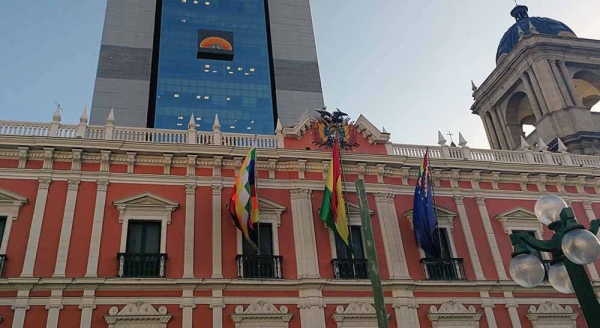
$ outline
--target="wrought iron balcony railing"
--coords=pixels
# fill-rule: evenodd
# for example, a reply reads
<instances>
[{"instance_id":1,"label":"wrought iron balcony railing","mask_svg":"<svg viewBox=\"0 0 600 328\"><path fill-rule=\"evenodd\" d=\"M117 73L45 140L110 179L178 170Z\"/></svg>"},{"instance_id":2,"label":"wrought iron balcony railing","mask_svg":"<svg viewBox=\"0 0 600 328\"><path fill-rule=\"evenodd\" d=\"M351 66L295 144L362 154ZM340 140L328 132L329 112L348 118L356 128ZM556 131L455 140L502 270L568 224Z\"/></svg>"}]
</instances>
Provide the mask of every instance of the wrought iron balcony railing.
<instances>
[{"instance_id":1,"label":"wrought iron balcony railing","mask_svg":"<svg viewBox=\"0 0 600 328\"><path fill-rule=\"evenodd\" d=\"M419 262L421 262L426 276L426 280L466 280L466 277L462 258L424 258Z\"/></svg>"},{"instance_id":2,"label":"wrought iron balcony railing","mask_svg":"<svg viewBox=\"0 0 600 328\"><path fill-rule=\"evenodd\" d=\"M2 277L6 260L7 260L7 256L4 254L0 254L0 277Z\"/></svg>"},{"instance_id":3,"label":"wrought iron balcony railing","mask_svg":"<svg viewBox=\"0 0 600 328\"><path fill-rule=\"evenodd\" d=\"M236 258L238 270L238 278L261 279L283 279L283 266L282 268L283 256L258 255L252 256L237 255Z\"/></svg>"},{"instance_id":4,"label":"wrought iron balcony railing","mask_svg":"<svg viewBox=\"0 0 600 328\"><path fill-rule=\"evenodd\" d=\"M123 278L165 278L167 259L167 254L151 253L117 253L117 276Z\"/></svg>"},{"instance_id":5,"label":"wrought iron balcony railing","mask_svg":"<svg viewBox=\"0 0 600 328\"><path fill-rule=\"evenodd\" d=\"M368 261L365 259L333 259L331 262L333 267L334 273L334 277L337 279L368 279Z\"/></svg>"}]
</instances>

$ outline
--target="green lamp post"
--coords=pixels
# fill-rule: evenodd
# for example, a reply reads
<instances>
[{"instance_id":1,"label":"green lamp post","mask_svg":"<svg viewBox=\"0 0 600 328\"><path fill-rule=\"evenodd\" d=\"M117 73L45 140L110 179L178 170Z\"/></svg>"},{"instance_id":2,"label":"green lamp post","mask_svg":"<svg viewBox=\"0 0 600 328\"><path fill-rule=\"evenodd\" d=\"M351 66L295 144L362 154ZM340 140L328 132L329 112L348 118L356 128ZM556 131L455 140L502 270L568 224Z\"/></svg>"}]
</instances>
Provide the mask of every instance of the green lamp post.
<instances>
[{"instance_id":1,"label":"green lamp post","mask_svg":"<svg viewBox=\"0 0 600 328\"><path fill-rule=\"evenodd\" d=\"M545 269L539 258L531 254L530 248L552 254L551 266L548 271L548 278L551 285L558 291L566 294L575 293L589 328L600 328L600 306L591 283L583 266L595 262L600 256L600 242L596 236L600 225L600 220L595 220L591 222L590 230L585 230L584 226L577 223L572 210L561 197L553 195L544 195L536 202L534 211L539 221L547 226L554 234L551 239L546 241L537 239L525 233L511 234L510 239L514 249L510 266L510 273L514 281L521 286L530 288L539 285L545 278Z\"/></svg>"}]
</instances>

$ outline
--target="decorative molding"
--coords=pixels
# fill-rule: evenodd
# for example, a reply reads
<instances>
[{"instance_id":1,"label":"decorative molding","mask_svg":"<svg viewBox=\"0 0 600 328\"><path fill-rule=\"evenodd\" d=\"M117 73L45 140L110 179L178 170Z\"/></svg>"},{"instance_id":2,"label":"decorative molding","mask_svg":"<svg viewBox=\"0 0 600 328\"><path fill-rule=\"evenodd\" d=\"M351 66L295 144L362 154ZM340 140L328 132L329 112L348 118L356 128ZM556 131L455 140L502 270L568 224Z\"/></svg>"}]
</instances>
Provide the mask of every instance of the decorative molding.
<instances>
[{"instance_id":1,"label":"decorative molding","mask_svg":"<svg viewBox=\"0 0 600 328\"><path fill-rule=\"evenodd\" d=\"M259 196L258 199L259 209L260 207L261 220L267 222L271 222L276 223L277 227L281 227L281 217L284 212L288 209L284 206Z\"/></svg>"},{"instance_id":2,"label":"decorative molding","mask_svg":"<svg viewBox=\"0 0 600 328\"><path fill-rule=\"evenodd\" d=\"M195 183L187 183L186 185L185 183L186 194L193 195L195 195L196 190L197 186Z\"/></svg>"},{"instance_id":3,"label":"decorative molding","mask_svg":"<svg viewBox=\"0 0 600 328\"><path fill-rule=\"evenodd\" d=\"M572 307L568 306L563 307L556 303L549 301L547 301L538 306L537 309L534 305L530 306L527 312L527 317L531 322L534 328L541 327L571 327L576 328L577 326L576 321L578 317L578 313L573 313Z\"/></svg>"},{"instance_id":4,"label":"decorative molding","mask_svg":"<svg viewBox=\"0 0 600 328\"><path fill-rule=\"evenodd\" d=\"M330 161L322 161L321 164L322 167L323 181L326 181L328 172L329 171Z\"/></svg>"},{"instance_id":5,"label":"decorative molding","mask_svg":"<svg viewBox=\"0 0 600 328\"><path fill-rule=\"evenodd\" d=\"M120 213L119 222L122 223L126 217L140 216L151 217L162 217L166 216L167 223L171 223L171 213L179 207L179 204L164 198L148 192L143 193L132 196L113 202L113 203Z\"/></svg>"},{"instance_id":6,"label":"decorative molding","mask_svg":"<svg viewBox=\"0 0 600 328\"><path fill-rule=\"evenodd\" d=\"M71 170L74 171L79 171L81 170L81 166L83 155L83 150L81 149L72 149L71 161Z\"/></svg>"},{"instance_id":7,"label":"decorative molding","mask_svg":"<svg viewBox=\"0 0 600 328\"><path fill-rule=\"evenodd\" d=\"M529 173L521 173L519 176L519 184L522 192L523 191L527 191L527 186L529 182Z\"/></svg>"},{"instance_id":8,"label":"decorative molding","mask_svg":"<svg viewBox=\"0 0 600 328\"><path fill-rule=\"evenodd\" d=\"M432 305L430 308L427 316L433 324L433 328L451 327L454 326L478 328L482 314L476 312L475 307L471 305L467 307L460 303L452 301L450 301L440 305L439 309Z\"/></svg>"},{"instance_id":9,"label":"decorative molding","mask_svg":"<svg viewBox=\"0 0 600 328\"><path fill-rule=\"evenodd\" d=\"M19 169L23 169L26 167L26 163L28 158L28 155L29 147L18 147L18 156L19 162L18 167Z\"/></svg>"},{"instance_id":10,"label":"decorative molding","mask_svg":"<svg viewBox=\"0 0 600 328\"><path fill-rule=\"evenodd\" d=\"M305 180L306 165L307 161L308 160L299 159L298 162L298 175L299 180Z\"/></svg>"},{"instance_id":11,"label":"decorative molding","mask_svg":"<svg viewBox=\"0 0 600 328\"><path fill-rule=\"evenodd\" d=\"M109 184L110 184L109 180L99 180L95 183L97 183L97 189L98 191L102 191L106 192Z\"/></svg>"},{"instance_id":12,"label":"decorative molding","mask_svg":"<svg viewBox=\"0 0 600 328\"><path fill-rule=\"evenodd\" d=\"M377 169L377 180L379 184L384 184L384 178L386 171L386 164L378 164L376 165Z\"/></svg>"},{"instance_id":13,"label":"decorative molding","mask_svg":"<svg viewBox=\"0 0 600 328\"><path fill-rule=\"evenodd\" d=\"M367 164L365 163L358 163L357 165L358 179L360 179L364 180L365 175L366 171Z\"/></svg>"},{"instance_id":14,"label":"decorative molding","mask_svg":"<svg viewBox=\"0 0 600 328\"><path fill-rule=\"evenodd\" d=\"M100 171L103 172L108 172L110 171L111 153L110 151L101 150L100 163Z\"/></svg>"},{"instance_id":15,"label":"decorative molding","mask_svg":"<svg viewBox=\"0 0 600 328\"><path fill-rule=\"evenodd\" d=\"M0 215L7 217L3 233L0 246L0 254L6 254L7 249L12 227L13 221L17 220L19 214L20 208L28 202L27 198L18 194L0 188Z\"/></svg>"},{"instance_id":16,"label":"decorative molding","mask_svg":"<svg viewBox=\"0 0 600 328\"><path fill-rule=\"evenodd\" d=\"M500 172L492 172L491 175L491 179L492 187L494 190L498 190L499 189L499 185L498 184L501 179L500 178Z\"/></svg>"},{"instance_id":17,"label":"decorative molding","mask_svg":"<svg viewBox=\"0 0 600 328\"><path fill-rule=\"evenodd\" d=\"M38 179L39 189L49 189L50 183L51 185L52 179L50 178L40 178Z\"/></svg>"},{"instance_id":18,"label":"decorative molding","mask_svg":"<svg viewBox=\"0 0 600 328\"><path fill-rule=\"evenodd\" d=\"M53 158L54 152L54 148L44 147L43 164L43 169L47 169L49 170L53 168L53 162L54 156Z\"/></svg>"},{"instance_id":19,"label":"decorative molding","mask_svg":"<svg viewBox=\"0 0 600 328\"><path fill-rule=\"evenodd\" d=\"M400 175L402 180L402 184L403 186L407 186L409 185L410 169L409 167L403 167L399 170L401 171ZM434 185L437 187L439 187L439 179L434 179ZM435 171L437 170L434 170L434 174L435 176ZM439 177L439 173L438 171L438 175Z\"/></svg>"},{"instance_id":20,"label":"decorative molding","mask_svg":"<svg viewBox=\"0 0 600 328\"><path fill-rule=\"evenodd\" d=\"M126 153L127 157L126 159L127 167L127 173L133 174L136 161L136 153L134 152L128 152Z\"/></svg>"},{"instance_id":21,"label":"decorative molding","mask_svg":"<svg viewBox=\"0 0 600 328\"><path fill-rule=\"evenodd\" d=\"M287 328L289 327L289 323L293 315L288 313L288 308L285 306L281 306L278 310L273 304L262 301L250 304L244 311L243 306L237 306L234 313L231 316L236 328L251 328L266 327Z\"/></svg>"},{"instance_id":22,"label":"decorative molding","mask_svg":"<svg viewBox=\"0 0 600 328\"><path fill-rule=\"evenodd\" d=\"M506 212L500 214L495 217L496 220L500 221L503 227L505 233L511 234L513 230L531 230L540 232L540 234L543 233L543 228L542 223L539 222L536 216L532 211L525 209L521 207L517 207Z\"/></svg>"},{"instance_id":23,"label":"decorative molding","mask_svg":"<svg viewBox=\"0 0 600 328\"><path fill-rule=\"evenodd\" d=\"M471 183L473 190L481 190L480 183L482 179L481 172L480 170L473 170L472 173Z\"/></svg>"},{"instance_id":24,"label":"decorative molding","mask_svg":"<svg viewBox=\"0 0 600 328\"><path fill-rule=\"evenodd\" d=\"M297 199L310 199L312 192L312 190L308 189L294 188L296 189L290 189L290 195L292 200Z\"/></svg>"},{"instance_id":25,"label":"decorative molding","mask_svg":"<svg viewBox=\"0 0 600 328\"><path fill-rule=\"evenodd\" d=\"M269 179L275 179L275 173L277 169L277 159L268 159L268 165Z\"/></svg>"},{"instance_id":26,"label":"decorative molding","mask_svg":"<svg viewBox=\"0 0 600 328\"><path fill-rule=\"evenodd\" d=\"M211 188L212 188L212 192L213 196L220 196L222 194L223 186L221 185L212 185Z\"/></svg>"},{"instance_id":27,"label":"decorative molding","mask_svg":"<svg viewBox=\"0 0 600 328\"><path fill-rule=\"evenodd\" d=\"M536 185L538 189L539 192L546 192L547 176L546 174L539 174L536 181Z\"/></svg>"},{"instance_id":28,"label":"decorative molding","mask_svg":"<svg viewBox=\"0 0 600 328\"><path fill-rule=\"evenodd\" d=\"M139 302L128 304L119 311L117 307L110 307L109 314L104 316L109 328L134 328L144 326L142 327L155 328L166 328L172 316L167 314L167 308L164 306L160 306L157 311L151 304L137 301Z\"/></svg>"},{"instance_id":29,"label":"decorative molding","mask_svg":"<svg viewBox=\"0 0 600 328\"><path fill-rule=\"evenodd\" d=\"M81 182L81 180L77 179L69 179L67 180L68 184L68 190L72 190L77 191Z\"/></svg>"},{"instance_id":30,"label":"decorative molding","mask_svg":"<svg viewBox=\"0 0 600 328\"><path fill-rule=\"evenodd\" d=\"M375 193L374 197L375 197L376 202L384 203L389 204L394 204L394 200L396 195L392 193Z\"/></svg>"},{"instance_id":31,"label":"decorative molding","mask_svg":"<svg viewBox=\"0 0 600 328\"><path fill-rule=\"evenodd\" d=\"M593 203L590 201L582 201L582 204L585 210L593 210L592 205Z\"/></svg>"},{"instance_id":32,"label":"decorative molding","mask_svg":"<svg viewBox=\"0 0 600 328\"><path fill-rule=\"evenodd\" d=\"M434 206L434 210L436 211L436 215L438 220L438 226L441 228L446 228L450 232L454 231L454 225L453 221L458 215L457 213L445 208L438 206ZM415 230L414 229L413 218L413 210L410 210L403 213L403 216L410 220L411 229Z\"/></svg>"},{"instance_id":33,"label":"decorative molding","mask_svg":"<svg viewBox=\"0 0 600 328\"><path fill-rule=\"evenodd\" d=\"M376 310L371 304L367 303L358 302L356 303L351 303L345 308L342 306L337 306L335 312L332 316L336 323L338 328L351 328L355 327L376 328L378 327Z\"/></svg>"},{"instance_id":34,"label":"decorative molding","mask_svg":"<svg viewBox=\"0 0 600 328\"><path fill-rule=\"evenodd\" d=\"M187 176L195 176L196 174L196 163L197 155L188 155L187 158Z\"/></svg>"},{"instance_id":35,"label":"decorative molding","mask_svg":"<svg viewBox=\"0 0 600 328\"><path fill-rule=\"evenodd\" d=\"M223 160L223 156L214 156L213 159L213 177L221 177L222 171Z\"/></svg>"},{"instance_id":36,"label":"decorative molding","mask_svg":"<svg viewBox=\"0 0 600 328\"><path fill-rule=\"evenodd\" d=\"M173 163L173 154L163 154L163 166L164 166L163 170L163 174L166 175L170 175L171 169L171 167Z\"/></svg>"}]
</instances>

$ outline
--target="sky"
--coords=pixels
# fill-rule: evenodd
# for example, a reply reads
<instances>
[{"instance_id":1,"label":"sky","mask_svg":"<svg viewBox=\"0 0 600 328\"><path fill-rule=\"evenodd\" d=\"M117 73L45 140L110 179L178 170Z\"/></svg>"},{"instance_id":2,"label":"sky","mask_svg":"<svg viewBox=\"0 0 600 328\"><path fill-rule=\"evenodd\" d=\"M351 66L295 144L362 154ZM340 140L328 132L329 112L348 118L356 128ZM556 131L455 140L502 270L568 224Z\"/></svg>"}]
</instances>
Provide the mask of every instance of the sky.
<instances>
[{"instance_id":1,"label":"sky","mask_svg":"<svg viewBox=\"0 0 600 328\"><path fill-rule=\"evenodd\" d=\"M311 0L325 102L328 107L341 109L356 119L362 114L379 128L385 127L394 143L432 145L437 143L437 131L454 134L455 142L460 131L471 148L489 148L481 120L469 112L472 101L470 80L479 86L495 67L496 48L503 34L515 21L509 14L514 5L513 0L438 0L416 1L384 0ZM0 27L3 46L0 50L0 120L50 122L57 102L63 109L62 118L64 123L77 123L84 106L91 107L106 1L94 0L55 0L51 1L5 1L0 12ZM569 25L580 38L600 39L600 21L597 14L600 10L600 0L521 0L520 4L528 5L530 16L552 17Z\"/></svg>"}]
</instances>

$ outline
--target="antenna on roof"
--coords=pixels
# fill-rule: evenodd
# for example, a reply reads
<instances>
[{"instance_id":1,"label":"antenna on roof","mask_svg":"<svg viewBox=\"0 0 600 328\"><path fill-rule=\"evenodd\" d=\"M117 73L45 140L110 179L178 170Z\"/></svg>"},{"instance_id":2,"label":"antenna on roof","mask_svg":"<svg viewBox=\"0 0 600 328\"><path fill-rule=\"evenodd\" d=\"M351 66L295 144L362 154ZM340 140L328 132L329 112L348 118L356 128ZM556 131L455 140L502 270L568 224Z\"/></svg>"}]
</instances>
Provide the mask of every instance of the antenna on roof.
<instances>
[{"instance_id":1,"label":"antenna on roof","mask_svg":"<svg viewBox=\"0 0 600 328\"><path fill-rule=\"evenodd\" d=\"M514 1L516 6L518 6L517 0L512 0Z\"/></svg>"}]
</instances>

